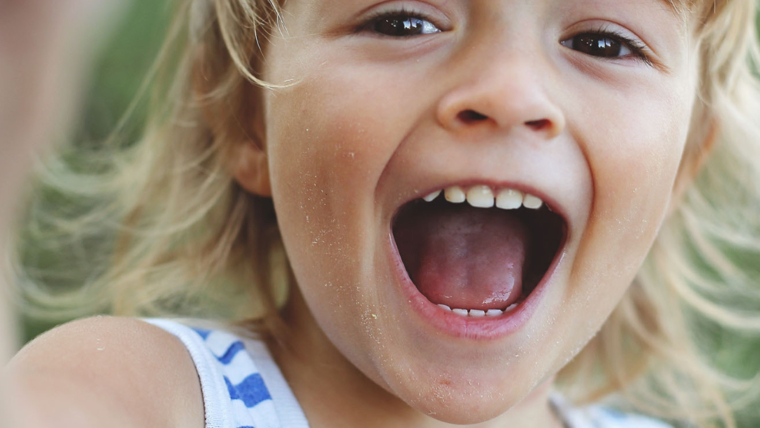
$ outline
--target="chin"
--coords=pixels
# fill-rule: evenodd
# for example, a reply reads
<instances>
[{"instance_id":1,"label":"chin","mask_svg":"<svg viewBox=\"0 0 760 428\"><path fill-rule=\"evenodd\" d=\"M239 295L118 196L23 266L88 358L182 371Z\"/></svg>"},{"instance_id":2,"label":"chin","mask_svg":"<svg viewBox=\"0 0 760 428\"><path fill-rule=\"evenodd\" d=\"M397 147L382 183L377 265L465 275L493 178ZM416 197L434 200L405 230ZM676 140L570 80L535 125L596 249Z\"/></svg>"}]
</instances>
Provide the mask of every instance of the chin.
<instances>
[{"instance_id":1,"label":"chin","mask_svg":"<svg viewBox=\"0 0 760 428\"><path fill-rule=\"evenodd\" d=\"M460 370L451 375L454 371L441 370L437 373L433 373L434 369L427 370L412 377L399 376L402 385L396 385L395 391L390 391L422 414L440 421L453 424L466 425L482 423L503 415L530 395L538 381L530 381L529 377L541 378L537 374L524 370L517 374L515 368L511 370L505 368L500 377L478 370Z\"/></svg>"},{"instance_id":2,"label":"chin","mask_svg":"<svg viewBox=\"0 0 760 428\"><path fill-rule=\"evenodd\" d=\"M469 390L442 386L420 393L423 398L416 400L410 400L409 404L423 414L440 421L453 424L466 425L482 423L495 418L507 412L521 400L521 396L512 396L511 392L507 391L480 390L474 389Z\"/></svg>"}]
</instances>

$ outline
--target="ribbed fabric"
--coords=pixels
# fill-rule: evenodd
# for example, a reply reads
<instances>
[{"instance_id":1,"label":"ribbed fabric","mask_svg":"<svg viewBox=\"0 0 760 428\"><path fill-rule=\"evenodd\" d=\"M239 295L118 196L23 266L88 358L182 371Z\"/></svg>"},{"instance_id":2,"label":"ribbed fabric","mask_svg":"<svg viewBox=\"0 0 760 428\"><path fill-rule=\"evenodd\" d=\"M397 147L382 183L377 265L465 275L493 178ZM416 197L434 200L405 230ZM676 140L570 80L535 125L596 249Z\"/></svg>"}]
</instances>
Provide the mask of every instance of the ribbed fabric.
<instances>
[{"instance_id":1,"label":"ribbed fabric","mask_svg":"<svg viewBox=\"0 0 760 428\"><path fill-rule=\"evenodd\" d=\"M309 428L308 423L301 408L275 362L262 342L235 335L229 327L198 320L143 319L173 334L185 345L195 364L200 381L203 396L206 428ZM574 407L561 395L555 392L551 396L552 407L568 428L673 428L669 425L643 416L619 412L610 407L598 405L583 407Z\"/></svg>"}]
</instances>

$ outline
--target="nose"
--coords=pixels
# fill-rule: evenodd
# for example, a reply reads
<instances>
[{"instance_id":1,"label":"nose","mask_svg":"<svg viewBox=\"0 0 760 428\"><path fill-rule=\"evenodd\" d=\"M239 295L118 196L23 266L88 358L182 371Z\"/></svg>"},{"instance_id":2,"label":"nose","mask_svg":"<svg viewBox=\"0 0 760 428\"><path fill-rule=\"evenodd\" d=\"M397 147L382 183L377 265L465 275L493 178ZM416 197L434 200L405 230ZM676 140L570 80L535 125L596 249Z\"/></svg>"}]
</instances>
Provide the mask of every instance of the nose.
<instances>
[{"instance_id":1,"label":"nose","mask_svg":"<svg viewBox=\"0 0 760 428\"><path fill-rule=\"evenodd\" d=\"M468 61L468 67L462 71L452 88L440 99L436 113L439 124L446 129L455 132L476 128L494 128L512 132L519 131L527 131L548 141L561 134L565 127L565 117L558 105L551 101L546 92L541 65L523 57L527 54L523 50L521 59L515 58L515 55L499 58L492 55L481 60ZM477 63L483 64L478 68Z\"/></svg>"}]
</instances>

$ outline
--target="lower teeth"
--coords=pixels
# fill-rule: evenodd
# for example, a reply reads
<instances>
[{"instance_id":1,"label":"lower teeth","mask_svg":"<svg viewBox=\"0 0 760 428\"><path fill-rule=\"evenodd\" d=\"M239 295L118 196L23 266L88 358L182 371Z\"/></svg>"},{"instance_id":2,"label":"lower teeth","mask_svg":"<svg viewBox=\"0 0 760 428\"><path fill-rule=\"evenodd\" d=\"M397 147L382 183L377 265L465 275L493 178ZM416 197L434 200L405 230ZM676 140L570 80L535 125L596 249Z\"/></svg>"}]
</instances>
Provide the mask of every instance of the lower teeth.
<instances>
[{"instance_id":1,"label":"lower teeth","mask_svg":"<svg viewBox=\"0 0 760 428\"><path fill-rule=\"evenodd\" d=\"M461 316L478 317L488 316L489 317L496 317L512 311L518 306L519 302L518 303L514 303L507 307L505 310L497 309L480 310L476 309L465 309L455 308L453 309L446 305L442 304L438 304L438 306L447 311L452 312L456 314Z\"/></svg>"}]
</instances>

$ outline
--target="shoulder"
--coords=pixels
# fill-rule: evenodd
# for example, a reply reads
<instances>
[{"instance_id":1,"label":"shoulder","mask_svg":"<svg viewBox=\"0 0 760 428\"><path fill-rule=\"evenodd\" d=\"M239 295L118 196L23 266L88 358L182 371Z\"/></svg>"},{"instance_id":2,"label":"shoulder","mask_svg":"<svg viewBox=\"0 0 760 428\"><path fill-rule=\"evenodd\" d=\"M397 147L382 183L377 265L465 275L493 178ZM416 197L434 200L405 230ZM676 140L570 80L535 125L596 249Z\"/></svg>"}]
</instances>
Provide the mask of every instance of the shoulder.
<instances>
[{"instance_id":1,"label":"shoulder","mask_svg":"<svg viewBox=\"0 0 760 428\"><path fill-rule=\"evenodd\" d=\"M29 395L26 401L34 411L37 402L47 405L51 402L88 411L95 406L126 414L137 426L203 426L203 404L200 387L193 363L184 346L175 336L158 327L137 319L112 317L94 317L65 324L42 335L27 345L13 358L6 371L15 384Z\"/></svg>"}]
</instances>

